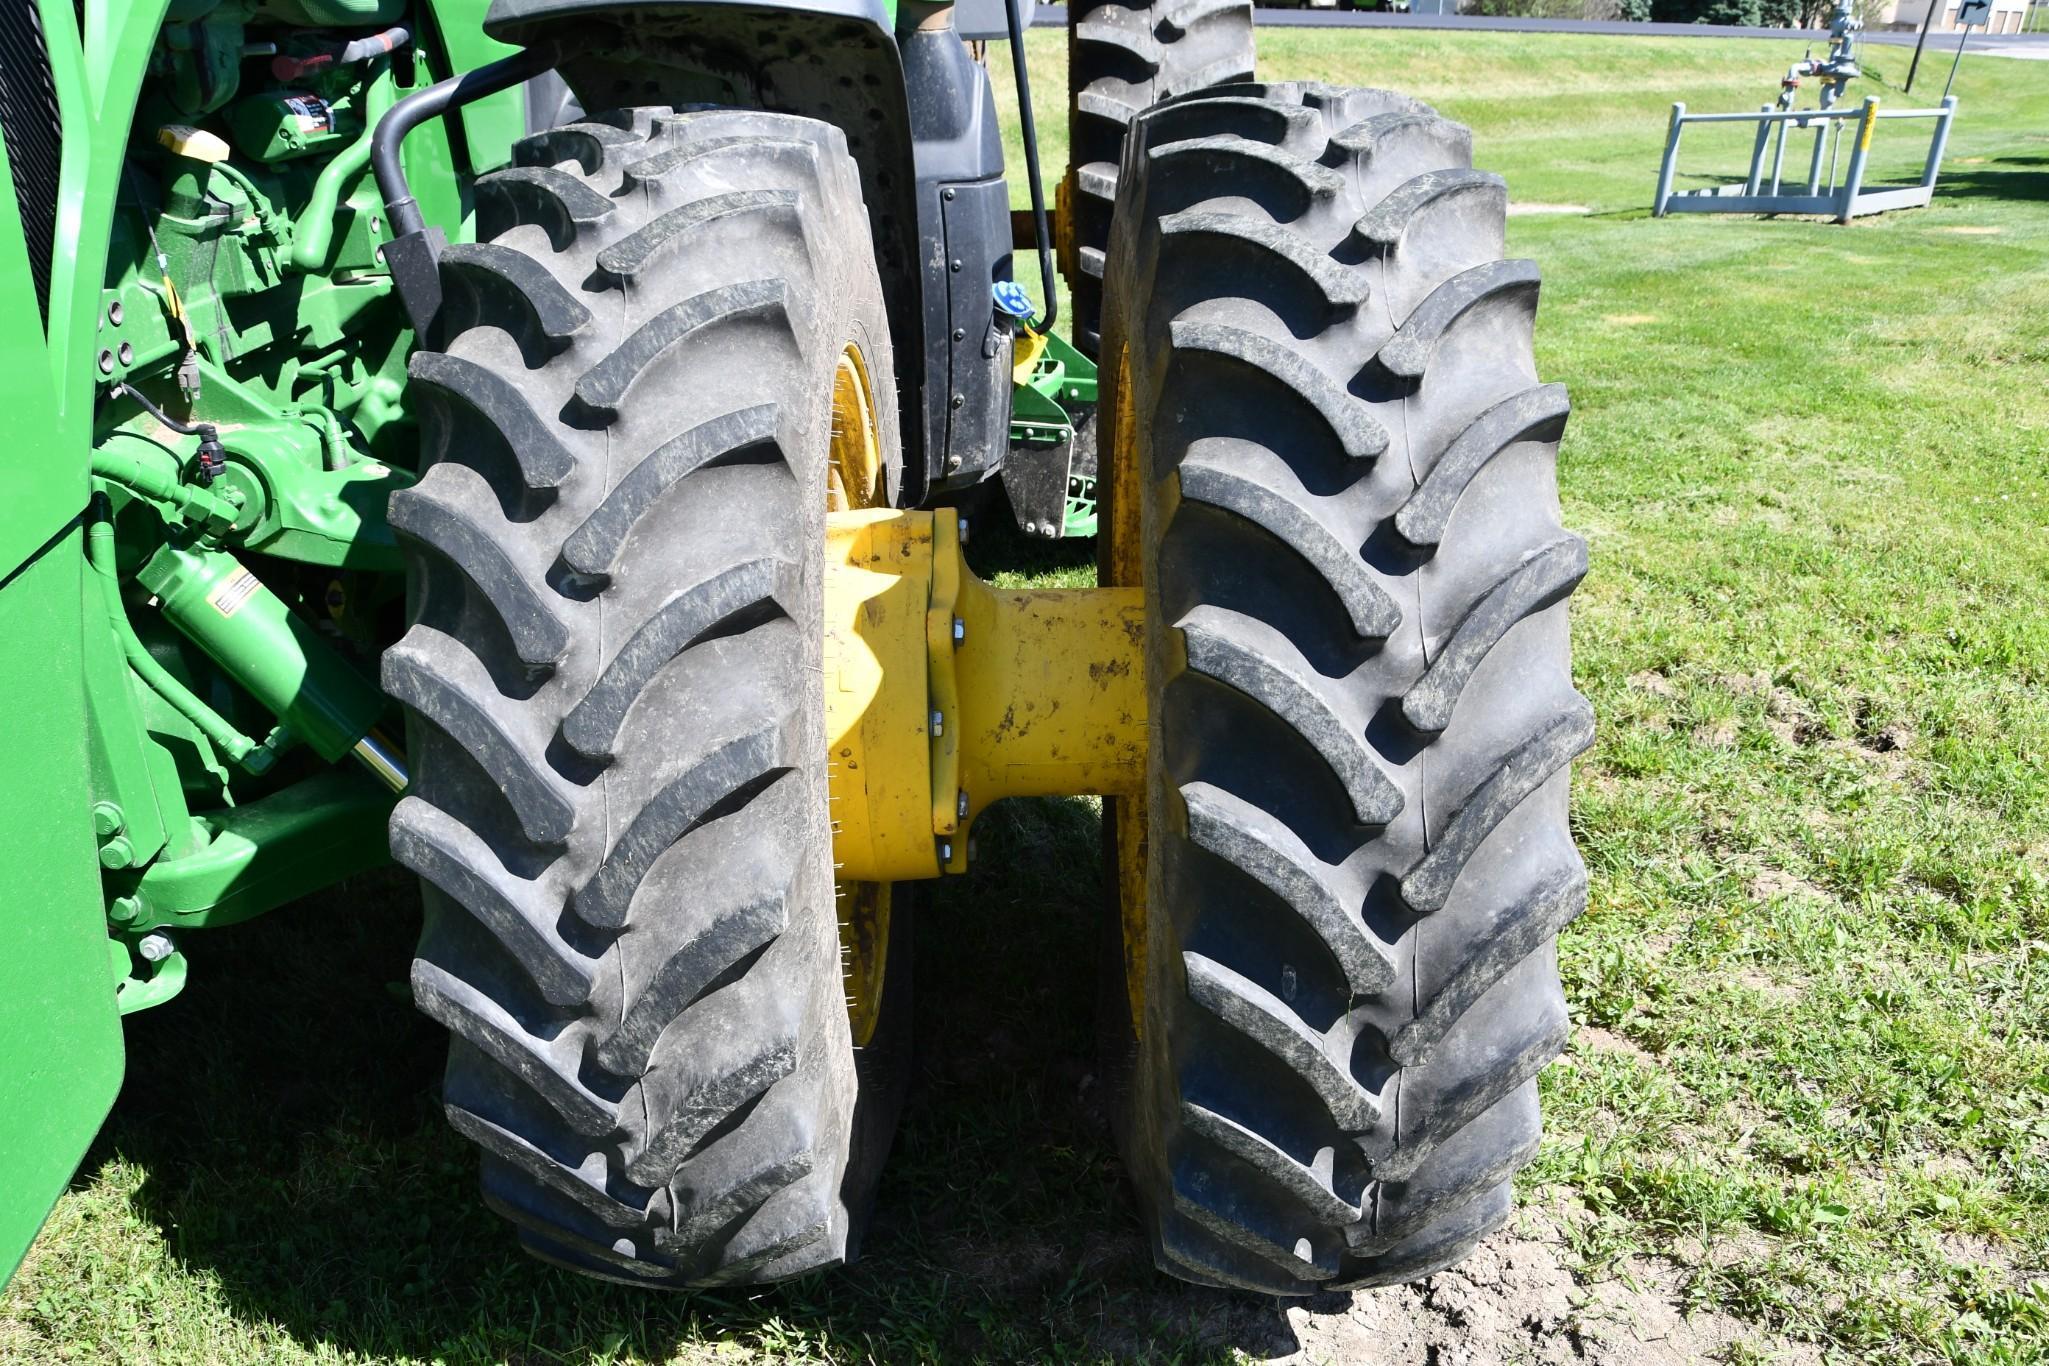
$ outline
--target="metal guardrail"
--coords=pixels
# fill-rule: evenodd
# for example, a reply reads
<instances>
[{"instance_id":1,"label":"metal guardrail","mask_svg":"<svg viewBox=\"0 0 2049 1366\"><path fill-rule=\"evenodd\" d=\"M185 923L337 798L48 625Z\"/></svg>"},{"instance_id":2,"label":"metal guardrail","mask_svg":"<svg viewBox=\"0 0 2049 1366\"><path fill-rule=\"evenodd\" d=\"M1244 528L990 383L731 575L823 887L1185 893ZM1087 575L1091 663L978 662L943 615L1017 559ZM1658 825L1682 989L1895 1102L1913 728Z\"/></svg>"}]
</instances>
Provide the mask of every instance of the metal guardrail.
<instances>
[{"instance_id":1,"label":"metal guardrail","mask_svg":"<svg viewBox=\"0 0 2049 1366\"><path fill-rule=\"evenodd\" d=\"M1938 108L1882 109L1878 97L1867 97L1860 109L1777 110L1767 105L1757 113L1687 114L1684 103L1674 102L1653 208L1654 216L1690 212L1826 215L1843 224L1856 216L1930 204L1956 108L1956 97L1946 95ZM1676 192L1672 188L1682 133L1687 124L1755 122L1757 131L1748 175L1744 183ZM1872 137L1879 120L1932 119L1935 123L1920 183L1864 190L1863 181ZM1815 137L1803 193L1781 191L1787 141L1793 131L1813 129ZM1854 142L1840 184L1835 175L1845 129L1854 122Z\"/></svg>"}]
</instances>

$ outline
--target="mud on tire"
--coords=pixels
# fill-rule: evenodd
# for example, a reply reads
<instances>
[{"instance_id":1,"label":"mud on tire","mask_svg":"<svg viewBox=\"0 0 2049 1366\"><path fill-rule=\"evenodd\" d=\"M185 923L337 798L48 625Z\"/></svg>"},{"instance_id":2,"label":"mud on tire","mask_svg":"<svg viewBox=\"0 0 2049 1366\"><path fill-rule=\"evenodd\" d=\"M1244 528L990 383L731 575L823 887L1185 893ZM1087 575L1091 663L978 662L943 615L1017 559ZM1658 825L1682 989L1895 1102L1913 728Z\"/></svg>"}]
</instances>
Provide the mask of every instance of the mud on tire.
<instances>
[{"instance_id":1,"label":"mud on tire","mask_svg":"<svg viewBox=\"0 0 2049 1366\"><path fill-rule=\"evenodd\" d=\"M887 1021L866 1050L851 1046L834 909L820 687L822 538L835 367L853 350L877 393L888 500L899 477L891 354L857 173L838 130L808 120L749 112L640 109L593 117L523 139L511 166L478 180L479 243L446 248L437 332L411 362L411 391L423 410L423 477L389 511L410 552L410 631L383 659L384 686L407 707L415 783L390 820L394 857L421 875L428 907L412 980L417 1004L453 1034L443 1096L450 1122L482 1150L484 1195L540 1257L634 1284L759 1282L849 1257L888 1141L899 1061Z\"/></svg>"},{"instance_id":2,"label":"mud on tire","mask_svg":"<svg viewBox=\"0 0 2049 1366\"><path fill-rule=\"evenodd\" d=\"M1105 580L1145 584L1154 744L1143 833L1145 937L1127 951L1143 1016L1126 1019L1124 1146L1165 1269L1193 1280L1283 1294L1411 1279L1454 1262L1510 1211L1512 1174L1533 1155L1539 1134L1535 1075L1567 1038L1554 936L1584 906L1585 876L1566 824L1568 763L1592 738L1592 714L1570 680L1565 600L1587 568L1585 543L1561 529L1554 456L1568 407L1563 389L1537 380L1530 345L1539 278L1532 262L1503 259L1504 183L1471 168L1468 130L1397 94L1301 85L1242 85L1156 108L1135 123L1123 166L1104 350L1105 412L1117 413Z\"/></svg>"}]
</instances>

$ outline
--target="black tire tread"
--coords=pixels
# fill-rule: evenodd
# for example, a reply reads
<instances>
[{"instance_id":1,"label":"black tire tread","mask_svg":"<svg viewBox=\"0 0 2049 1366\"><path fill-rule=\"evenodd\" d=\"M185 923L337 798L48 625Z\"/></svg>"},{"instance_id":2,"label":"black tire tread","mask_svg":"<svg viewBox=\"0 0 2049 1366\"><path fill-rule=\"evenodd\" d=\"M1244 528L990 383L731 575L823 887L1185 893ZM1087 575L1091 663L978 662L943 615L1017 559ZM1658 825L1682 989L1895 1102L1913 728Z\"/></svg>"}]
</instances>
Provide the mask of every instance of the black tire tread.
<instances>
[{"instance_id":1,"label":"black tire tread","mask_svg":"<svg viewBox=\"0 0 2049 1366\"><path fill-rule=\"evenodd\" d=\"M417 1004L452 1032L443 1103L452 1125L481 1149L484 1195L537 1257L630 1285L724 1284L777 1278L845 1259L865 1194L851 1171L857 1067L842 996L819 724L818 582L831 373L848 334L863 334L877 374L891 373L858 176L841 134L822 123L752 111L602 113L518 142L512 167L480 179L480 241L443 252L444 320L409 369L427 400L422 478L392 498L390 518L411 555L411 628L383 659L385 688L407 706L415 785L390 822L395 858L421 875L428 912L411 978Z\"/></svg>"},{"instance_id":2,"label":"black tire tread","mask_svg":"<svg viewBox=\"0 0 2049 1366\"><path fill-rule=\"evenodd\" d=\"M1592 712L1571 686L1562 613L1587 564L1585 543L1558 527L1554 452L1568 409L1562 388L1536 383L1528 344L1538 285L1534 264L1501 258L1502 181L1471 169L1469 134L1402 95L1305 85L1233 85L1149 111L1133 123L1120 174L1119 238L1112 246L1104 376L1126 355L1139 448L1114 454L1138 470L1143 578L1153 629L1148 684L1158 737L1149 788L1147 981L1123 1136L1163 1267L1194 1281L1286 1294L1407 1280L1451 1264L1505 1217L1539 1134L1534 1077L1568 1036L1554 937L1584 906L1587 879L1564 822L1565 768L1593 738Z\"/></svg>"},{"instance_id":3,"label":"black tire tread","mask_svg":"<svg viewBox=\"0 0 2049 1366\"><path fill-rule=\"evenodd\" d=\"M1066 262L1076 346L1093 356L1099 344L1104 270L1123 138L1132 120L1151 105L1212 86L1251 79L1254 63L1252 0L1160 0L1148 6L1096 0L1069 8L1069 120L1070 169L1067 232L1075 251Z\"/></svg>"}]
</instances>

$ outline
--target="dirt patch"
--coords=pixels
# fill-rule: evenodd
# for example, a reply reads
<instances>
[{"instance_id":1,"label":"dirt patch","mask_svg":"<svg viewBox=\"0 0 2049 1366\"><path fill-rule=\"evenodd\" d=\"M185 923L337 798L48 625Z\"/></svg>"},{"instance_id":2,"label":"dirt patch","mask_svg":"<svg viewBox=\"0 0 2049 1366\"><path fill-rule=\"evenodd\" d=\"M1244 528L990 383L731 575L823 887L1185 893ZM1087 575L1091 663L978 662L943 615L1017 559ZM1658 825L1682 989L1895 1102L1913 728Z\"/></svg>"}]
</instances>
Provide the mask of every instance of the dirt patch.
<instances>
[{"instance_id":1,"label":"dirt patch","mask_svg":"<svg viewBox=\"0 0 2049 1366\"><path fill-rule=\"evenodd\" d=\"M1649 314L1612 314L1604 315L1602 320L1606 323L1617 326L1640 326L1658 321L1658 316Z\"/></svg>"},{"instance_id":2,"label":"dirt patch","mask_svg":"<svg viewBox=\"0 0 2049 1366\"><path fill-rule=\"evenodd\" d=\"M1580 1025L1575 1028L1570 1046L1571 1051L1577 1053L1613 1053L1632 1057L1652 1067L1661 1066L1656 1056L1625 1036L1596 1026Z\"/></svg>"},{"instance_id":3,"label":"dirt patch","mask_svg":"<svg viewBox=\"0 0 2049 1366\"><path fill-rule=\"evenodd\" d=\"M1585 215L1591 212L1589 206L1567 203L1523 202L1519 203L1511 202L1507 209L1507 217L1554 215Z\"/></svg>"},{"instance_id":4,"label":"dirt patch","mask_svg":"<svg viewBox=\"0 0 2049 1366\"><path fill-rule=\"evenodd\" d=\"M1796 986L1776 981L1756 969L1747 969L1737 973L1733 980L1741 987L1758 995L1775 1004L1791 1004L1800 998L1802 991Z\"/></svg>"},{"instance_id":5,"label":"dirt patch","mask_svg":"<svg viewBox=\"0 0 2049 1366\"><path fill-rule=\"evenodd\" d=\"M1588 1284L1569 1271L1556 1237L1506 1230L1488 1239L1464 1263L1413 1285L1319 1297L1237 1326L1232 1345L1254 1360L1335 1366L1430 1363L1434 1366L1488 1366L1498 1362L1594 1363L1598 1366L1650 1366L1724 1358L1750 1348L1782 1362L1818 1361L1820 1354L1797 1343L1765 1340L1757 1328L1728 1315L1707 1311L1685 1314L1680 1307L1683 1272L1659 1259L1632 1258Z\"/></svg>"},{"instance_id":6,"label":"dirt patch","mask_svg":"<svg viewBox=\"0 0 2049 1366\"><path fill-rule=\"evenodd\" d=\"M1750 880L1747 891L1754 900L1763 903L1793 899L1834 900L1826 890L1810 881L1779 869L1766 868Z\"/></svg>"},{"instance_id":7,"label":"dirt patch","mask_svg":"<svg viewBox=\"0 0 2049 1366\"><path fill-rule=\"evenodd\" d=\"M1628 677L1627 682L1631 688L1656 696L1669 699L1679 696L1679 689L1666 676L1654 671L1642 671Z\"/></svg>"},{"instance_id":8,"label":"dirt patch","mask_svg":"<svg viewBox=\"0 0 2049 1366\"><path fill-rule=\"evenodd\" d=\"M1958 235L1985 236L2000 234L2003 230L1996 226L1974 225L1958 225L1938 228L1937 231Z\"/></svg>"},{"instance_id":9,"label":"dirt patch","mask_svg":"<svg viewBox=\"0 0 2049 1366\"><path fill-rule=\"evenodd\" d=\"M1708 724L1697 726L1692 733L1695 742L1709 748L1725 749L1734 747L1740 735L1740 725L1735 719L1725 717Z\"/></svg>"}]
</instances>

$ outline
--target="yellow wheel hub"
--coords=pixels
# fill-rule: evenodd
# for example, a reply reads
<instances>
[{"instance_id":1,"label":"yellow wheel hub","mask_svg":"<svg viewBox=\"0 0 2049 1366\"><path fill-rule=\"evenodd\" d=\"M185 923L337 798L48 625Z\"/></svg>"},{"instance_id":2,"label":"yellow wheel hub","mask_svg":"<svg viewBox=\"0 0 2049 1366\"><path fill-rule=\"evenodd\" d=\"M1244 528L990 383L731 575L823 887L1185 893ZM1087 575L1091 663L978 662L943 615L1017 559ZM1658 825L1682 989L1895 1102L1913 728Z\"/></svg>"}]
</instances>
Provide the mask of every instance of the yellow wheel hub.
<instances>
[{"instance_id":1,"label":"yellow wheel hub","mask_svg":"<svg viewBox=\"0 0 2049 1366\"><path fill-rule=\"evenodd\" d=\"M1071 590L1001 590L980 581L964 563L960 521L953 510L901 511L888 508L867 366L850 348L836 376L824 581L824 694L836 886L849 1011L857 1045L873 1035L886 965L890 884L966 871L972 823L989 804L1007 796L1096 795L1115 797L1120 840L1127 822L1142 835L1147 739L1142 591L1133 585ZM1143 946L1143 851L1119 864L1141 870L1124 893L1128 963ZM1135 508L1135 486L1119 505ZM1137 545L1135 524L1122 544Z\"/></svg>"}]
</instances>

